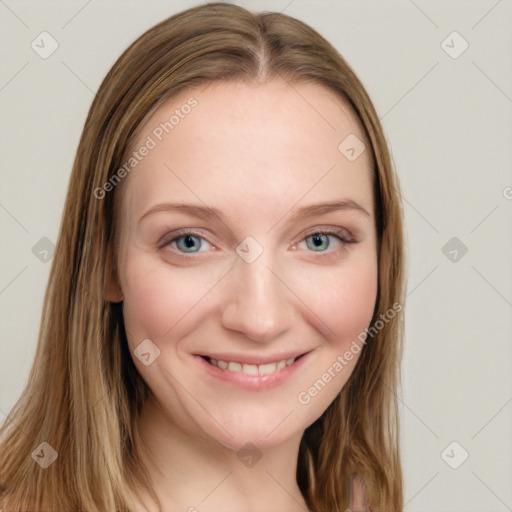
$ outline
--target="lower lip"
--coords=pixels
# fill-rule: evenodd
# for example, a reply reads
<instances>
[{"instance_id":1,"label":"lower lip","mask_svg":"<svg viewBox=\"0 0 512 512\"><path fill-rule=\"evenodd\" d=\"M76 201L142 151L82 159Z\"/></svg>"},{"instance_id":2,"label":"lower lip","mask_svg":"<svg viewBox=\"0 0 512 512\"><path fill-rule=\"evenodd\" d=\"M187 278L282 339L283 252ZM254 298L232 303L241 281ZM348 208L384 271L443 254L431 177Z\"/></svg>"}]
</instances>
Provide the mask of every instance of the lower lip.
<instances>
[{"instance_id":1,"label":"lower lip","mask_svg":"<svg viewBox=\"0 0 512 512\"><path fill-rule=\"evenodd\" d=\"M249 390L267 390L278 386L282 384L305 365L309 359L313 351L311 351L299 358L292 364L271 374L259 375L249 375L242 372L234 372L227 370L223 370L211 364L201 356L193 355L200 366L210 376L218 380Z\"/></svg>"}]
</instances>

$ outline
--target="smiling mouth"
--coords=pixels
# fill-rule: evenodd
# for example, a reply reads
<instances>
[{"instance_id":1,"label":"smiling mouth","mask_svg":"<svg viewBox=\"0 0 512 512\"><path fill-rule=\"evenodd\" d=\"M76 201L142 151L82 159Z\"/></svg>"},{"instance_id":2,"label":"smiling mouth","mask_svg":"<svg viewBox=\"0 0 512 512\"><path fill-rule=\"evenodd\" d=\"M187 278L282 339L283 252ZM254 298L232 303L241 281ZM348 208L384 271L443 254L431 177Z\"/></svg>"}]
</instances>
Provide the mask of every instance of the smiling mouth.
<instances>
[{"instance_id":1,"label":"smiling mouth","mask_svg":"<svg viewBox=\"0 0 512 512\"><path fill-rule=\"evenodd\" d=\"M285 359L279 361L258 365L243 363L240 362L219 360L213 359L207 356L200 356L213 366L225 371L237 373L242 373L253 376L269 375L277 372L293 364L302 357L307 354L305 353L296 357Z\"/></svg>"}]
</instances>

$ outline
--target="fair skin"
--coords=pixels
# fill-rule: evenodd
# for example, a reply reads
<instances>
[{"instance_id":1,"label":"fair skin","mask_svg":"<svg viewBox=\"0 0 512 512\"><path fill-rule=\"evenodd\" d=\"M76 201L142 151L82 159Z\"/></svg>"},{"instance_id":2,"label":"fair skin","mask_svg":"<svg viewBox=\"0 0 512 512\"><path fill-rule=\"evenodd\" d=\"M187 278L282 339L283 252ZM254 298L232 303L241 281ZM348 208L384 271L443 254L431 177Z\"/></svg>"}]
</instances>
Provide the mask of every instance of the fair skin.
<instances>
[{"instance_id":1,"label":"fair skin","mask_svg":"<svg viewBox=\"0 0 512 512\"><path fill-rule=\"evenodd\" d=\"M155 128L192 96L199 104L152 149L122 183L123 198L119 221L118 283L107 283L106 299L122 303L129 346L136 367L155 397L144 406L139 423L145 460L164 511L235 512L308 511L296 481L298 447L305 429L321 416L346 383L360 355L355 355L306 405L298 400L298 394L311 388L370 323L377 295L377 252L369 150L351 162L337 148L350 133L365 140L350 108L328 89L314 84L290 84L280 80L262 84L216 83L191 89L163 103L143 124L133 147L140 147ZM222 371L199 356L228 354L234 362L278 361L285 356L307 354L282 371L290 374L272 387L246 387L218 376ZM217 208L225 218L200 218L188 213L153 207L170 203L184 203ZM348 207L295 220L294 214L306 205L344 200ZM147 367L133 352L147 338L161 353ZM255 463L243 464L238 452L248 441L258 448L249 448L250 454L262 457ZM248 236L258 243L240 246L253 256L259 247L264 250L250 263L235 250ZM141 494L141 502L152 512L147 495ZM176 229L194 230L188 238ZM337 229L339 233L322 235L325 229Z\"/></svg>"}]
</instances>

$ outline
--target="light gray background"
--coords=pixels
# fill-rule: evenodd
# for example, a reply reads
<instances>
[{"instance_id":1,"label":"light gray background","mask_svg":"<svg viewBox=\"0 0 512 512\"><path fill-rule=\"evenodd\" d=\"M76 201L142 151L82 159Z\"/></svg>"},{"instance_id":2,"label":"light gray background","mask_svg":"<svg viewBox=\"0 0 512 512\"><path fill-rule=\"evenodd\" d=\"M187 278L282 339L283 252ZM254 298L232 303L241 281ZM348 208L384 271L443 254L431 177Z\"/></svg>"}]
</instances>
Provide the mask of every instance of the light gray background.
<instances>
[{"instance_id":1,"label":"light gray background","mask_svg":"<svg viewBox=\"0 0 512 512\"><path fill-rule=\"evenodd\" d=\"M407 337L403 369L404 389L400 395L406 511L512 511L512 288L511 284L512 134L512 1L335 1L271 0L236 2L249 9L283 11L312 25L340 50L365 84L381 117L401 183L404 197L409 259L408 300L406 308ZM200 3L183 1L65 1L40 3L9 0L0 2L0 37L2 60L0 81L1 151L0 223L2 231L0 278L0 422L22 391L34 356L42 302L50 265L44 258L44 237L56 242L72 162L87 111L100 82L121 52L147 28L178 11ZM42 31L48 31L60 47L45 60L30 47ZM470 46L457 59L452 57L463 48L463 41L448 35L456 30ZM470 455L457 469L452 469L462 461L463 449ZM458 237L454 245L441 250L452 237ZM462 255L460 242L469 249Z\"/></svg>"}]
</instances>

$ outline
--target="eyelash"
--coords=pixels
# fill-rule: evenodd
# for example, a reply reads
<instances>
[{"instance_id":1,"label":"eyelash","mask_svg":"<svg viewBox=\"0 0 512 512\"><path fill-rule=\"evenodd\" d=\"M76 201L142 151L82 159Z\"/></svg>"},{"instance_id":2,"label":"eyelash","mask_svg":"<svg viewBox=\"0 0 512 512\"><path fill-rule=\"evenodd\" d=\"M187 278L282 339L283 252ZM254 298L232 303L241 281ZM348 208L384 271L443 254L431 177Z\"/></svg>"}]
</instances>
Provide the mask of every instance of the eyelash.
<instances>
[{"instance_id":1,"label":"eyelash","mask_svg":"<svg viewBox=\"0 0 512 512\"><path fill-rule=\"evenodd\" d=\"M345 229L337 228L328 228L324 229L318 229L307 234L293 246L295 246L299 243L304 241L314 235L327 235L336 237L342 245L339 250L343 251L347 249L346 245L357 243ZM206 241L212 245L214 245L207 241L201 233L188 229L184 229L170 234L174 236L169 240L165 240L159 244L159 248L163 248L169 246L174 242L188 235L191 235ZM331 258L336 257L337 250L327 251L319 251L318 254L321 258ZM188 254L192 257L197 257L194 255L200 253L188 253L177 251L180 256L187 257ZM316 253L316 251L310 251L308 252Z\"/></svg>"}]
</instances>

